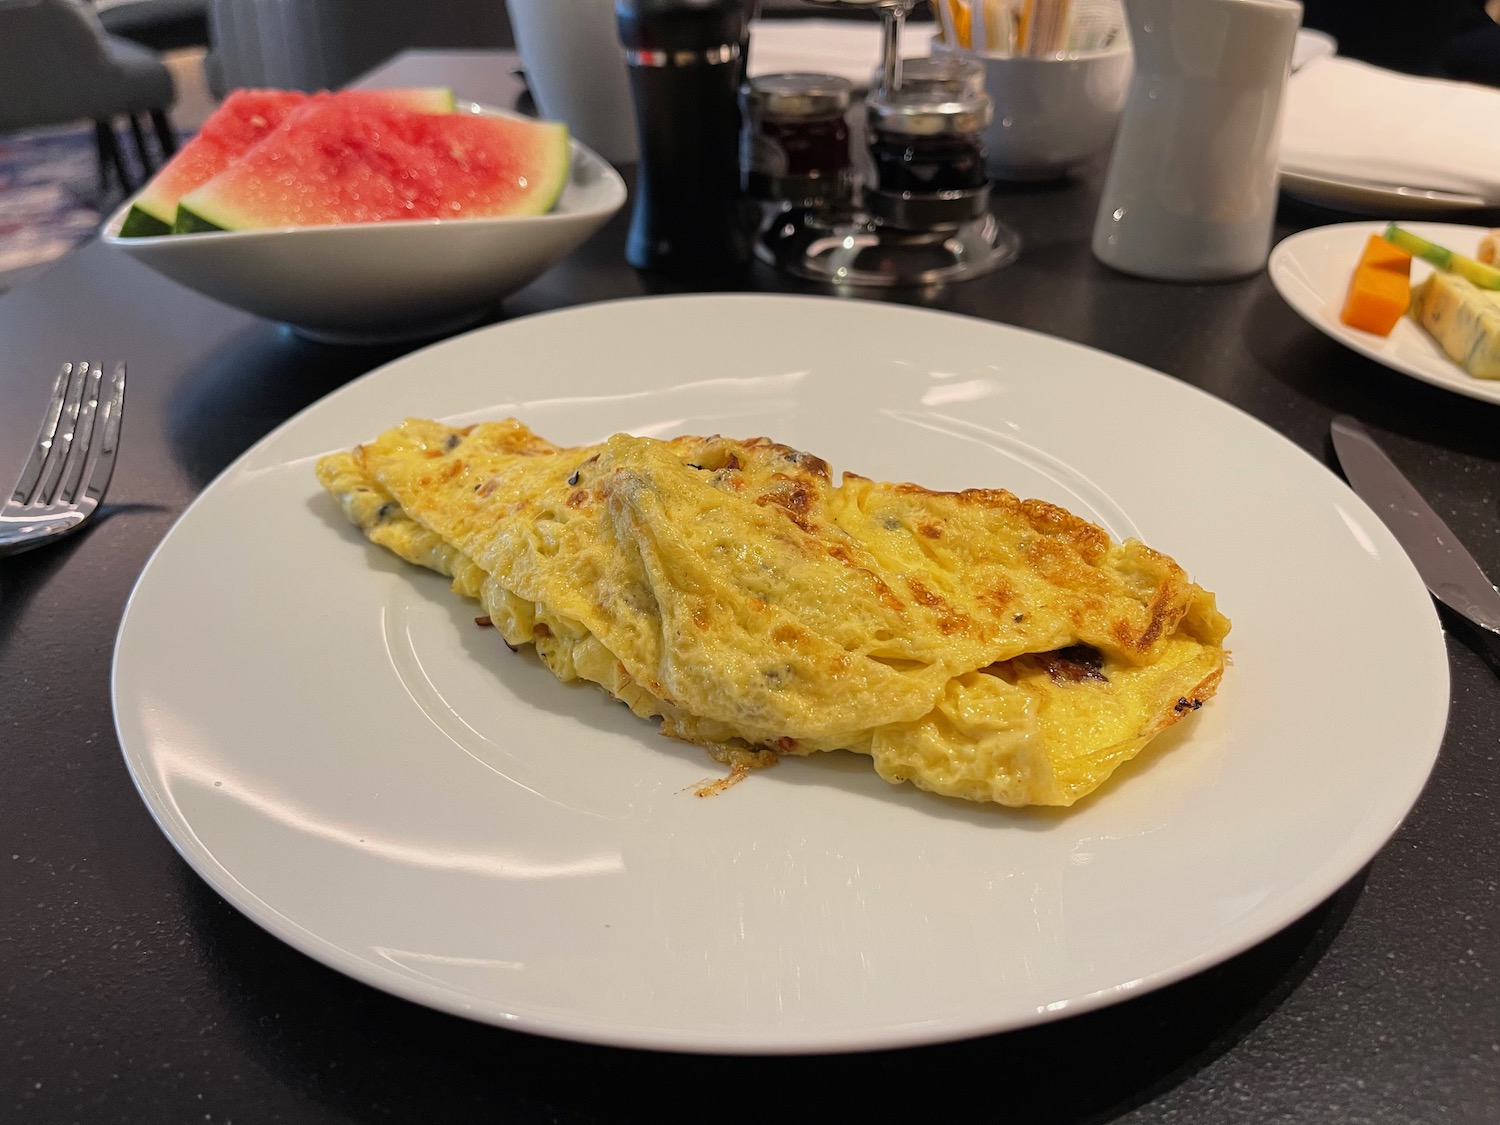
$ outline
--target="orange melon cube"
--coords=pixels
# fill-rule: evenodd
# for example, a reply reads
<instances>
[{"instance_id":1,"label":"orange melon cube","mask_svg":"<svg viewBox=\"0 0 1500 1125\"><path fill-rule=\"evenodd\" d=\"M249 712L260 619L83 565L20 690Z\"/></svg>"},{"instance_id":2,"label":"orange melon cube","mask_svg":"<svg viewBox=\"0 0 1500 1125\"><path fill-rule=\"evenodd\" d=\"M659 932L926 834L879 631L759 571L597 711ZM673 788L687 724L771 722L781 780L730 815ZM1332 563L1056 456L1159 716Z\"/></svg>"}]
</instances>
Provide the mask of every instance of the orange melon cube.
<instances>
[{"instance_id":1,"label":"orange melon cube","mask_svg":"<svg viewBox=\"0 0 1500 1125\"><path fill-rule=\"evenodd\" d=\"M1412 256L1374 233L1368 239L1358 264L1353 272L1344 304L1339 319L1348 326L1382 336L1388 335L1409 307L1411 296L1410 272Z\"/></svg>"}]
</instances>

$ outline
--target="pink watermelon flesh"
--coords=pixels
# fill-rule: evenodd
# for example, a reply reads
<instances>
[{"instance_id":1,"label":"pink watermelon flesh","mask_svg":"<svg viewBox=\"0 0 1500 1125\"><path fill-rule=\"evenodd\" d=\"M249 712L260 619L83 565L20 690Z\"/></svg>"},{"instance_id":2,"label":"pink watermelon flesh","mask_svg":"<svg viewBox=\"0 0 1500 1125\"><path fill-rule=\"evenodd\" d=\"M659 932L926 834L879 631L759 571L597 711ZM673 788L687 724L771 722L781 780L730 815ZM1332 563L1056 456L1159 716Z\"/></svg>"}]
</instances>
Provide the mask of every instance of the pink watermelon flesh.
<instances>
[{"instance_id":1,"label":"pink watermelon flesh","mask_svg":"<svg viewBox=\"0 0 1500 1125\"><path fill-rule=\"evenodd\" d=\"M211 180L182 199L177 221L179 230L243 229L424 219L539 214L551 209L566 183L571 155L565 125L530 120L464 113L433 115L392 108L355 107L331 97L314 96L250 151Z\"/></svg>"},{"instance_id":2,"label":"pink watermelon flesh","mask_svg":"<svg viewBox=\"0 0 1500 1125\"><path fill-rule=\"evenodd\" d=\"M191 139L163 166L135 199L120 232L123 236L158 235L170 232L181 197L211 179L275 129L293 111L311 97L302 91L242 89L231 92ZM346 91L333 96L346 104L379 107L398 106L430 113L450 113L455 106L451 89L412 89L381 91Z\"/></svg>"}]
</instances>

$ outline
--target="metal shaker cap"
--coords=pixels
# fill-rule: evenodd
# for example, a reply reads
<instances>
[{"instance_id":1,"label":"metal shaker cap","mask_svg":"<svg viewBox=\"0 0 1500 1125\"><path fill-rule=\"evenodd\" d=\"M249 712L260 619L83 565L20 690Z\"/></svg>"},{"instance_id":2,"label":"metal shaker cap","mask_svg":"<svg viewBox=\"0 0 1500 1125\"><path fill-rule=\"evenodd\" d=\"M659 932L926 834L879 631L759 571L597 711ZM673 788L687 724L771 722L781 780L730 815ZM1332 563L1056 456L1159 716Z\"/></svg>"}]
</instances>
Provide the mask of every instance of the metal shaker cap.
<instances>
[{"instance_id":1,"label":"metal shaker cap","mask_svg":"<svg viewBox=\"0 0 1500 1125\"><path fill-rule=\"evenodd\" d=\"M745 107L761 118L778 119L798 119L821 118L844 114L852 101L853 83L841 76L820 73L786 72L753 77L743 86L741 95Z\"/></svg>"},{"instance_id":2,"label":"metal shaker cap","mask_svg":"<svg viewBox=\"0 0 1500 1125\"><path fill-rule=\"evenodd\" d=\"M993 103L984 89L984 72L981 62L954 56L943 55L903 60L900 86L894 90L874 89L866 100L868 122L874 130L909 136L929 136L979 133L988 125L993 115Z\"/></svg>"}]
</instances>

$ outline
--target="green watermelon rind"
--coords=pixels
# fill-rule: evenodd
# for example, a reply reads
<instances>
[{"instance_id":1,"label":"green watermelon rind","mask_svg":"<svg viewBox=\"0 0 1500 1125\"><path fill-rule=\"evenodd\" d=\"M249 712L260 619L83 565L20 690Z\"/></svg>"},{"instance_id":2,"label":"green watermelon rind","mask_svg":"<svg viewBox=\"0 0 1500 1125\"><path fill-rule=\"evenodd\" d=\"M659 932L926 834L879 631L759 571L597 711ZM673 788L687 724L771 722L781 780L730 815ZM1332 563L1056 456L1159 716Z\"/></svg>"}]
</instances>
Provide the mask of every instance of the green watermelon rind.
<instances>
[{"instance_id":1,"label":"green watermelon rind","mask_svg":"<svg viewBox=\"0 0 1500 1125\"><path fill-rule=\"evenodd\" d=\"M542 125L552 133L551 142L553 148L552 159L544 163L543 167L550 174L549 179L543 181L543 186L527 197L527 201L535 206L511 212L512 215L540 215L550 212L556 205L566 187L571 173L572 158L570 135L565 124L548 122Z\"/></svg>"},{"instance_id":2,"label":"green watermelon rind","mask_svg":"<svg viewBox=\"0 0 1500 1125\"><path fill-rule=\"evenodd\" d=\"M446 114L455 112L457 108L457 100L452 88L414 88L411 92L416 95L402 102L406 107L415 111L437 114ZM430 102L430 105L423 105L424 101Z\"/></svg>"},{"instance_id":3,"label":"green watermelon rind","mask_svg":"<svg viewBox=\"0 0 1500 1125\"><path fill-rule=\"evenodd\" d=\"M417 219L412 222L471 222L486 219L502 219L545 215L554 208L566 187L571 174L572 150L570 136L565 124L553 122L530 122L539 126L545 142L539 146L547 155L540 163L545 176L537 187L527 192L524 206L502 215L472 216L454 219ZM209 195L201 195L191 203L179 203L172 227L172 233L206 233L249 230L289 229L262 226L236 216L232 206ZM387 220L380 223L342 225L381 226L403 220Z\"/></svg>"},{"instance_id":4,"label":"green watermelon rind","mask_svg":"<svg viewBox=\"0 0 1500 1125\"><path fill-rule=\"evenodd\" d=\"M152 237L174 233L175 216L170 222L165 220L148 206L141 199L137 199L132 205L121 225L120 237Z\"/></svg>"},{"instance_id":5,"label":"green watermelon rind","mask_svg":"<svg viewBox=\"0 0 1500 1125\"><path fill-rule=\"evenodd\" d=\"M217 224L187 206L179 204L172 228L172 233L179 234L223 232L234 228Z\"/></svg>"}]
</instances>

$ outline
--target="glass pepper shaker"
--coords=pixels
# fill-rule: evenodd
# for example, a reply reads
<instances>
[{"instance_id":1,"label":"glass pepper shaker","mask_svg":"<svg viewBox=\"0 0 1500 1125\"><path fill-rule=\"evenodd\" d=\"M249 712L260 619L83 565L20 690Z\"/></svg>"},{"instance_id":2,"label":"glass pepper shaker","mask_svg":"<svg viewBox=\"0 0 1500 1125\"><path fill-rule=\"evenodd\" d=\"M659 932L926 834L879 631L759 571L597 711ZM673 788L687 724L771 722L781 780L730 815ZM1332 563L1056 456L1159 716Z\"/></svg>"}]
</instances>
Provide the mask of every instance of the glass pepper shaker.
<instances>
[{"instance_id":1,"label":"glass pepper shaker","mask_svg":"<svg viewBox=\"0 0 1500 1125\"><path fill-rule=\"evenodd\" d=\"M852 196L853 182L848 115L854 84L836 75L797 72L752 77L741 89L742 120L741 159L743 186L748 195L767 204L789 207L836 208L847 206Z\"/></svg>"},{"instance_id":2,"label":"glass pepper shaker","mask_svg":"<svg viewBox=\"0 0 1500 1125\"><path fill-rule=\"evenodd\" d=\"M982 65L953 55L904 60L899 86L876 88L866 100L870 155L875 176L864 192L864 207L878 220L897 229L926 230L959 225L986 214L991 186L985 168L984 130L991 120L994 106L985 91Z\"/></svg>"}]
</instances>

